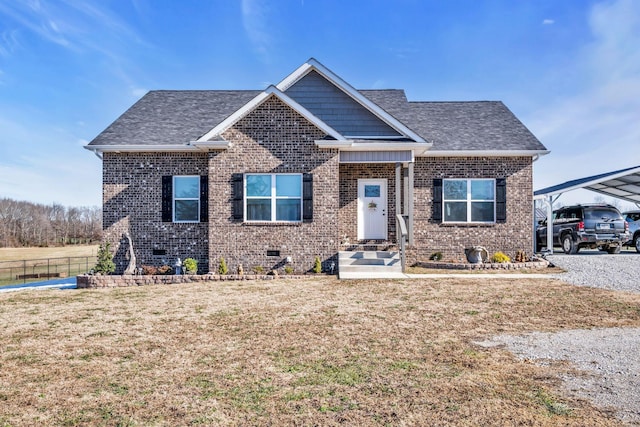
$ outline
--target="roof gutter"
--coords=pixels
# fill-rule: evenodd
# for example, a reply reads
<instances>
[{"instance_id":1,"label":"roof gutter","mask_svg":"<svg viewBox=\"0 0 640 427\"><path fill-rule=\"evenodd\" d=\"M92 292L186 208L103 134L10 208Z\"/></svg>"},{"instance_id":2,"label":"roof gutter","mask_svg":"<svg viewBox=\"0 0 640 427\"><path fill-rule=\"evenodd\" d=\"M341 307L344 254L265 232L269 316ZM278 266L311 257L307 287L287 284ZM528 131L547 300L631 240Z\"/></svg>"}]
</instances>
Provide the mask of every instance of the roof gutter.
<instances>
[{"instance_id":1,"label":"roof gutter","mask_svg":"<svg viewBox=\"0 0 640 427\"><path fill-rule=\"evenodd\" d=\"M318 148L333 149L338 149L342 151L402 151L413 150L415 154L422 154L432 147L432 143L422 142L359 142L352 140L334 141L336 140L316 140L315 143Z\"/></svg>"},{"instance_id":2,"label":"roof gutter","mask_svg":"<svg viewBox=\"0 0 640 427\"><path fill-rule=\"evenodd\" d=\"M430 151L423 152L422 157L533 157L535 162L540 156L550 153L550 150L462 150L440 151Z\"/></svg>"},{"instance_id":3,"label":"roof gutter","mask_svg":"<svg viewBox=\"0 0 640 427\"><path fill-rule=\"evenodd\" d=\"M96 145L92 146L90 145L84 146L84 148L95 153L113 152L117 153L126 152L192 152L203 151L203 149L198 146L187 144L173 144L171 145Z\"/></svg>"}]
</instances>

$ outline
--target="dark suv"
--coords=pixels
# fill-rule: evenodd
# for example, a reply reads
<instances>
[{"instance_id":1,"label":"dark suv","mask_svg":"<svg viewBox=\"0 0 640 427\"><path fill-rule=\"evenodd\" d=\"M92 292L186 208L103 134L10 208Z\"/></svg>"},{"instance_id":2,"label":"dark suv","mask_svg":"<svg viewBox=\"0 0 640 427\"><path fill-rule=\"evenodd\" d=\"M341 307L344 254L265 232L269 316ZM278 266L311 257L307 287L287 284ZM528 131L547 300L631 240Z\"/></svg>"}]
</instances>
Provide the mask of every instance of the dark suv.
<instances>
[{"instance_id":1,"label":"dark suv","mask_svg":"<svg viewBox=\"0 0 640 427\"><path fill-rule=\"evenodd\" d=\"M635 210L631 211L625 212L623 214L625 221L629 224L630 240L626 244L626 245L635 247L636 251L640 254L640 210Z\"/></svg>"},{"instance_id":2,"label":"dark suv","mask_svg":"<svg viewBox=\"0 0 640 427\"><path fill-rule=\"evenodd\" d=\"M563 207L553 212L553 238L554 246L561 246L564 252L568 254L574 254L583 248L595 248L613 254L619 253L623 244L629 240L628 224L622 217L618 209L610 205L579 205ZM547 236L547 220L542 220L536 231L536 237L537 249L546 246Z\"/></svg>"}]
</instances>

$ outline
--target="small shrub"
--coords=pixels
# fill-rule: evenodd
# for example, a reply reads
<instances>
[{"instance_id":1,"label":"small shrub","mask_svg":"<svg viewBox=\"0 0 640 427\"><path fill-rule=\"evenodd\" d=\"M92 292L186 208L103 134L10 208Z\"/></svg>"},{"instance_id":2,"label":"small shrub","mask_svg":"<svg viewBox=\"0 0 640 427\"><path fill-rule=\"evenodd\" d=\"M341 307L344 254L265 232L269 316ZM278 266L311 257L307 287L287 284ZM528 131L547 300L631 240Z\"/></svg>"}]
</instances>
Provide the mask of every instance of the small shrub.
<instances>
[{"instance_id":1,"label":"small shrub","mask_svg":"<svg viewBox=\"0 0 640 427\"><path fill-rule=\"evenodd\" d=\"M173 274L173 270L171 266L167 265L163 265L157 269L157 274L164 275L169 275Z\"/></svg>"},{"instance_id":2,"label":"small shrub","mask_svg":"<svg viewBox=\"0 0 640 427\"><path fill-rule=\"evenodd\" d=\"M504 252L499 251L499 252L494 253L491 259L492 264L493 263L507 263L511 261L510 257L503 253Z\"/></svg>"},{"instance_id":3,"label":"small shrub","mask_svg":"<svg viewBox=\"0 0 640 427\"><path fill-rule=\"evenodd\" d=\"M190 274L196 274L198 269L197 264L198 266L198 261L193 258L186 258L183 262L183 266L186 272Z\"/></svg>"},{"instance_id":4,"label":"small shrub","mask_svg":"<svg viewBox=\"0 0 640 427\"><path fill-rule=\"evenodd\" d=\"M292 266L287 265L287 266L284 267L284 270L285 274L290 275L292 274L294 270Z\"/></svg>"},{"instance_id":5,"label":"small shrub","mask_svg":"<svg viewBox=\"0 0 640 427\"><path fill-rule=\"evenodd\" d=\"M221 275L227 275L228 273L228 268L224 257L221 257L220 260L218 268L218 273Z\"/></svg>"},{"instance_id":6,"label":"small shrub","mask_svg":"<svg viewBox=\"0 0 640 427\"><path fill-rule=\"evenodd\" d=\"M322 264L319 256L316 256L314 261L314 265L312 271L317 274L322 272Z\"/></svg>"},{"instance_id":7,"label":"small shrub","mask_svg":"<svg viewBox=\"0 0 640 427\"><path fill-rule=\"evenodd\" d=\"M442 252L436 252L430 255L429 260L435 261L439 261L443 259L443 255Z\"/></svg>"},{"instance_id":8,"label":"small shrub","mask_svg":"<svg viewBox=\"0 0 640 427\"><path fill-rule=\"evenodd\" d=\"M263 267L258 265L259 266L254 266L252 270L253 270L254 273L259 275L264 273L264 269Z\"/></svg>"},{"instance_id":9,"label":"small shrub","mask_svg":"<svg viewBox=\"0 0 640 427\"><path fill-rule=\"evenodd\" d=\"M527 258L525 252L522 250L518 250L515 257L515 262L526 262Z\"/></svg>"},{"instance_id":10,"label":"small shrub","mask_svg":"<svg viewBox=\"0 0 640 427\"><path fill-rule=\"evenodd\" d=\"M97 255L97 262L93 270L99 274L110 274L114 272L116 267L113 261L113 254L111 253L110 242L105 243L100 245Z\"/></svg>"},{"instance_id":11,"label":"small shrub","mask_svg":"<svg viewBox=\"0 0 640 427\"><path fill-rule=\"evenodd\" d=\"M142 274L145 275L157 275L158 273L158 268L154 266L147 265L143 265L141 266L142 270Z\"/></svg>"}]
</instances>

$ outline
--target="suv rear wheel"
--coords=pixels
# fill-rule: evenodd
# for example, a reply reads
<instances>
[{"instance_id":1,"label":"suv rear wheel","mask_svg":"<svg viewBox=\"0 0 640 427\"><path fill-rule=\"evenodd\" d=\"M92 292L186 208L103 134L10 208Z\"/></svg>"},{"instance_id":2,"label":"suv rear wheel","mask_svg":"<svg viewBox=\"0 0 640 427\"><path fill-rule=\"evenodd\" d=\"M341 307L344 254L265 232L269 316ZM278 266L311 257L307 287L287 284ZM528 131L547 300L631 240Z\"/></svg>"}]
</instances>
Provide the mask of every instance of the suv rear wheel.
<instances>
[{"instance_id":1,"label":"suv rear wheel","mask_svg":"<svg viewBox=\"0 0 640 427\"><path fill-rule=\"evenodd\" d=\"M640 253L640 233L639 233L634 236L633 244L637 252Z\"/></svg>"},{"instance_id":2,"label":"suv rear wheel","mask_svg":"<svg viewBox=\"0 0 640 427\"><path fill-rule=\"evenodd\" d=\"M571 233L566 233L562 238L561 242L563 251L567 254L576 254L578 251L578 247L575 243L572 237Z\"/></svg>"}]
</instances>

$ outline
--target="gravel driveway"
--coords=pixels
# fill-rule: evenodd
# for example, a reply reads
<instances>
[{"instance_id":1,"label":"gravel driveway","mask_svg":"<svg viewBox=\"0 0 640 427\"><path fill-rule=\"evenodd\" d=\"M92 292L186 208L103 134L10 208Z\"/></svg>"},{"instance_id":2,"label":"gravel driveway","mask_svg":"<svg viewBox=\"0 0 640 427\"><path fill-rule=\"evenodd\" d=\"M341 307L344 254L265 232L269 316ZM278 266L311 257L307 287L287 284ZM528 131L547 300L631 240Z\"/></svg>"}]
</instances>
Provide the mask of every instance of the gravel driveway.
<instances>
[{"instance_id":1,"label":"gravel driveway","mask_svg":"<svg viewBox=\"0 0 640 427\"><path fill-rule=\"evenodd\" d=\"M583 250L576 255L554 254L546 258L555 265L564 269L568 272L554 276L560 280L580 286L588 286L614 290L636 292L640 293L640 254L636 252L625 251L619 254L612 255L596 250Z\"/></svg>"},{"instance_id":2,"label":"gravel driveway","mask_svg":"<svg viewBox=\"0 0 640 427\"><path fill-rule=\"evenodd\" d=\"M536 332L522 336L498 336L489 341L477 344L489 347L503 345L521 359L527 359L546 366L554 361L569 361L581 374L562 374L563 385L571 395L591 400L597 406L606 410L613 409L619 419L631 425L640 425L640 328L607 328L588 330L570 330L553 333ZM554 276L559 279L578 286L588 286L614 290L640 293L640 253L630 252L612 255L597 251L582 251L577 255L554 254L547 257L550 262L568 271Z\"/></svg>"}]
</instances>

